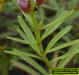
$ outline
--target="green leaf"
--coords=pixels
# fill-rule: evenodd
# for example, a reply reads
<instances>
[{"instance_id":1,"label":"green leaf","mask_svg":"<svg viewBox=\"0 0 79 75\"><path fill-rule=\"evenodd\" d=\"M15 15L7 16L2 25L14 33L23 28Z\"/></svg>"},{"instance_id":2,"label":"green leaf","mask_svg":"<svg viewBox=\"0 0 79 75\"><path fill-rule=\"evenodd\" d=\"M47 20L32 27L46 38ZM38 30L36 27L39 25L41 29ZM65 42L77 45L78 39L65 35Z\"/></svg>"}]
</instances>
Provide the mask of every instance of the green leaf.
<instances>
[{"instance_id":1,"label":"green leaf","mask_svg":"<svg viewBox=\"0 0 79 75\"><path fill-rule=\"evenodd\" d=\"M24 42L28 42L31 43L31 42L27 35L19 28L17 28L17 31L20 36L26 41Z\"/></svg>"},{"instance_id":2,"label":"green leaf","mask_svg":"<svg viewBox=\"0 0 79 75\"><path fill-rule=\"evenodd\" d=\"M32 44L33 43L25 42L25 40L19 39L18 38L7 37L9 39L23 44ZM33 44L34 44L34 43Z\"/></svg>"},{"instance_id":3,"label":"green leaf","mask_svg":"<svg viewBox=\"0 0 79 75\"><path fill-rule=\"evenodd\" d=\"M5 51L5 52L19 56L19 57L27 62L39 71L45 75L47 75L47 72L35 61L27 55L27 53L23 56L21 55L24 55L19 52L15 53L17 52L13 52L13 53L9 51ZM20 53L20 54L19 55L19 53ZM32 54L32 56L33 56L33 55Z\"/></svg>"},{"instance_id":4,"label":"green leaf","mask_svg":"<svg viewBox=\"0 0 79 75\"><path fill-rule=\"evenodd\" d=\"M76 10L72 16L70 17L68 21L70 20L71 22L74 18L75 20L79 15L79 10Z\"/></svg>"},{"instance_id":5,"label":"green leaf","mask_svg":"<svg viewBox=\"0 0 79 75\"><path fill-rule=\"evenodd\" d=\"M62 9L60 9L56 15L55 18L59 18L67 14L69 12L65 10L65 11Z\"/></svg>"},{"instance_id":6,"label":"green leaf","mask_svg":"<svg viewBox=\"0 0 79 75\"><path fill-rule=\"evenodd\" d=\"M36 41L32 33L26 24L21 16L19 16L18 19L19 22L21 27L22 27L23 30L29 38L31 42L35 42L36 44Z\"/></svg>"},{"instance_id":7,"label":"green leaf","mask_svg":"<svg viewBox=\"0 0 79 75\"><path fill-rule=\"evenodd\" d=\"M17 7L21 10L21 9L17 3L17 0L13 0L13 1Z\"/></svg>"},{"instance_id":8,"label":"green leaf","mask_svg":"<svg viewBox=\"0 0 79 75\"><path fill-rule=\"evenodd\" d=\"M41 75L39 73L34 70L30 67L24 64L14 60L11 61L11 62L13 65L14 66L26 72L27 72L32 75Z\"/></svg>"},{"instance_id":9,"label":"green leaf","mask_svg":"<svg viewBox=\"0 0 79 75\"><path fill-rule=\"evenodd\" d=\"M55 43L66 34L71 30L71 26L68 26L66 27L59 32L59 33L55 35L53 39L51 40L47 46L46 50L47 50L54 46Z\"/></svg>"},{"instance_id":10,"label":"green leaf","mask_svg":"<svg viewBox=\"0 0 79 75\"><path fill-rule=\"evenodd\" d=\"M58 60L63 59L67 57L75 54L75 52L73 51L68 51L67 53L63 55L51 60L51 62L54 62Z\"/></svg>"},{"instance_id":11,"label":"green leaf","mask_svg":"<svg viewBox=\"0 0 79 75\"><path fill-rule=\"evenodd\" d=\"M22 11L23 14L28 22L32 25L33 25L33 20L32 22L31 16Z\"/></svg>"},{"instance_id":12,"label":"green leaf","mask_svg":"<svg viewBox=\"0 0 79 75\"><path fill-rule=\"evenodd\" d=\"M55 20L48 24L42 27L41 29L45 29L51 26L60 22L65 19L71 15L73 15L71 14L75 11L73 10L69 12L67 11L62 11L59 15L57 14L56 16L57 18ZM57 16L58 16L59 17L57 17Z\"/></svg>"},{"instance_id":13,"label":"green leaf","mask_svg":"<svg viewBox=\"0 0 79 75\"><path fill-rule=\"evenodd\" d=\"M66 54L55 58L51 60L51 64L52 63L61 59L63 59L69 55L67 55Z\"/></svg>"},{"instance_id":14,"label":"green leaf","mask_svg":"<svg viewBox=\"0 0 79 75\"><path fill-rule=\"evenodd\" d=\"M27 42L31 43L30 39L28 37L22 30L18 28L17 30L20 36ZM40 55L39 49L36 43L32 44L29 45L33 48L34 51L35 49L35 53L36 52Z\"/></svg>"},{"instance_id":15,"label":"green leaf","mask_svg":"<svg viewBox=\"0 0 79 75\"><path fill-rule=\"evenodd\" d=\"M57 68L61 68L65 67L70 60L78 53L79 53L79 44L75 44L77 45L72 46L66 54L70 53L69 54L71 55L69 55L60 61L58 65L57 64ZM74 53L71 53L72 52Z\"/></svg>"},{"instance_id":16,"label":"green leaf","mask_svg":"<svg viewBox=\"0 0 79 75\"><path fill-rule=\"evenodd\" d=\"M53 32L66 20L73 12L73 10L69 12L61 17L56 19L56 20L42 28L43 29L47 27L49 28L47 29L43 35L42 34L41 40L42 40L52 33ZM50 27L48 27L48 26L49 26Z\"/></svg>"},{"instance_id":17,"label":"green leaf","mask_svg":"<svg viewBox=\"0 0 79 75\"><path fill-rule=\"evenodd\" d=\"M62 21L56 24L51 26L51 28L49 27L42 36L41 39L41 41L45 38L50 34L56 30L62 23Z\"/></svg>"},{"instance_id":18,"label":"green leaf","mask_svg":"<svg viewBox=\"0 0 79 75\"><path fill-rule=\"evenodd\" d=\"M31 31L29 29L23 20L21 16L18 17L18 19L21 26L26 34L26 36L25 35L21 30L18 29L18 31L22 38L31 42L31 43L35 43L34 45L30 45L40 55L40 51L37 45L37 41L35 39ZM27 36L27 37L26 37Z\"/></svg>"},{"instance_id":19,"label":"green leaf","mask_svg":"<svg viewBox=\"0 0 79 75\"><path fill-rule=\"evenodd\" d=\"M12 51L6 51L8 50L4 51L4 52L15 55L19 56L23 56L26 57L26 56L35 58L40 59L40 57L36 55L33 54L20 51L20 50L15 49Z\"/></svg>"},{"instance_id":20,"label":"green leaf","mask_svg":"<svg viewBox=\"0 0 79 75\"><path fill-rule=\"evenodd\" d=\"M67 13L66 9L65 12L62 7L59 11L58 10L54 18L54 19L62 17L63 15Z\"/></svg>"},{"instance_id":21,"label":"green leaf","mask_svg":"<svg viewBox=\"0 0 79 75\"><path fill-rule=\"evenodd\" d=\"M45 75L49 75L48 74L42 66L41 66L35 61L33 59L29 57L20 56L20 58L24 60L34 67L36 69Z\"/></svg>"},{"instance_id":22,"label":"green leaf","mask_svg":"<svg viewBox=\"0 0 79 75\"><path fill-rule=\"evenodd\" d=\"M52 52L57 51L63 48L74 45L78 43L79 43L79 39L76 40L68 42L56 47L51 49L45 52L48 53Z\"/></svg>"}]
</instances>

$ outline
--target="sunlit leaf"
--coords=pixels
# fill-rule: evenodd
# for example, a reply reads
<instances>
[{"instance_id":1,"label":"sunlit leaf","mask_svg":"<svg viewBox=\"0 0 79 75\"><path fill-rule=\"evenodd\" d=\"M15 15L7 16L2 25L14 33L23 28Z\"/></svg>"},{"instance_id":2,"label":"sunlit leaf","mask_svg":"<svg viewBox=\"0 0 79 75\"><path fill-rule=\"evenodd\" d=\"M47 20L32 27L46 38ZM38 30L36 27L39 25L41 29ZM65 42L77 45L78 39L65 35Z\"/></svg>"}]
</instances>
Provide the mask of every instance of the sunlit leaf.
<instances>
[{"instance_id":1,"label":"sunlit leaf","mask_svg":"<svg viewBox=\"0 0 79 75\"><path fill-rule=\"evenodd\" d=\"M12 62L13 66L18 68L26 72L27 72L32 75L41 75L39 73L34 70L30 67L24 64L14 60L10 61Z\"/></svg>"},{"instance_id":2,"label":"sunlit leaf","mask_svg":"<svg viewBox=\"0 0 79 75\"><path fill-rule=\"evenodd\" d=\"M69 62L75 55L79 53L79 44L75 44L77 45L72 46L68 52L65 54L69 54L67 53L71 54L69 55L63 59L61 60L57 66L57 68L62 68L66 66L68 64L66 63L70 63ZM73 52L73 53L72 54L72 52Z\"/></svg>"},{"instance_id":3,"label":"sunlit leaf","mask_svg":"<svg viewBox=\"0 0 79 75\"><path fill-rule=\"evenodd\" d=\"M32 22L31 16L26 13L22 11L23 14L28 22L32 25L33 25L33 20Z\"/></svg>"},{"instance_id":4,"label":"sunlit leaf","mask_svg":"<svg viewBox=\"0 0 79 75\"><path fill-rule=\"evenodd\" d=\"M37 42L34 37L32 33L24 21L20 15L18 18L20 24L27 36L29 41L36 44L32 45L30 45L39 55L40 53L40 51L37 45ZM23 39L24 38L25 40L25 37L23 37L24 33L22 36L21 32L22 33L19 29L19 32Z\"/></svg>"},{"instance_id":5,"label":"sunlit leaf","mask_svg":"<svg viewBox=\"0 0 79 75\"><path fill-rule=\"evenodd\" d=\"M25 57L21 56L19 57L27 62L39 71L45 75L49 75L48 74L42 66L41 66L35 61L29 57Z\"/></svg>"},{"instance_id":6,"label":"sunlit leaf","mask_svg":"<svg viewBox=\"0 0 79 75\"><path fill-rule=\"evenodd\" d=\"M20 16L19 15L18 20L19 21L21 28L22 26L23 30L29 38L31 42L36 42L36 41L32 33L25 22L24 21L22 17Z\"/></svg>"},{"instance_id":7,"label":"sunlit leaf","mask_svg":"<svg viewBox=\"0 0 79 75\"><path fill-rule=\"evenodd\" d=\"M45 38L57 29L71 14L72 16L73 11L73 10L64 15L59 18L56 19L56 20L44 27L42 29L48 26L50 26L48 28L42 36L41 39L42 40Z\"/></svg>"},{"instance_id":8,"label":"sunlit leaf","mask_svg":"<svg viewBox=\"0 0 79 75\"><path fill-rule=\"evenodd\" d=\"M6 52L15 55L19 56L22 60L24 60L29 63L31 65L39 71L45 75L48 75L47 72L45 71L45 69L43 69L44 68L37 63L36 61L33 60L33 59L29 57L27 53L24 56L22 56L23 54L22 54L21 53L19 54L19 53L18 54L16 52L13 52L13 53L9 51L5 51ZM21 55L20 55L21 54ZM32 56L33 56L33 55Z\"/></svg>"},{"instance_id":9,"label":"sunlit leaf","mask_svg":"<svg viewBox=\"0 0 79 75\"><path fill-rule=\"evenodd\" d=\"M30 42L31 44L31 42L28 36L19 28L17 28L17 31L20 36L27 42Z\"/></svg>"},{"instance_id":10,"label":"sunlit leaf","mask_svg":"<svg viewBox=\"0 0 79 75\"><path fill-rule=\"evenodd\" d=\"M30 53L23 52L19 50L15 49L12 51L6 51L8 50L4 51L4 52L15 55L19 56L23 56L26 57L27 56L35 58L40 59L40 57L34 54Z\"/></svg>"},{"instance_id":11,"label":"sunlit leaf","mask_svg":"<svg viewBox=\"0 0 79 75\"><path fill-rule=\"evenodd\" d=\"M68 42L56 47L51 49L45 52L48 53L52 52L57 51L66 47L74 45L78 43L79 43L79 39L76 40Z\"/></svg>"},{"instance_id":12,"label":"sunlit leaf","mask_svg":"<svg viewBox=\"0 0 79 75\"><path fill-rule=\"evenodd\" d=\"M61 38L71 30L71 26L68 26L66 27L59 32L59 33L54 36L54 38L52 38L52 39L47 46L46 50L51 49L49 48L53 47L54 44Z\"/></svg>"},{"instance_id":13,"label":"sunlit leaf","mask_svg":"<svg viewBox=\"0 0 79 75\"><path fill-rule=\"evenodd\" d=\"M15 41L19 43L26 44L31 44L33 43L26 42L24 42L26 41L21 39L10 37L6 37L9 39Z\"/></svg>"}]
</instances>

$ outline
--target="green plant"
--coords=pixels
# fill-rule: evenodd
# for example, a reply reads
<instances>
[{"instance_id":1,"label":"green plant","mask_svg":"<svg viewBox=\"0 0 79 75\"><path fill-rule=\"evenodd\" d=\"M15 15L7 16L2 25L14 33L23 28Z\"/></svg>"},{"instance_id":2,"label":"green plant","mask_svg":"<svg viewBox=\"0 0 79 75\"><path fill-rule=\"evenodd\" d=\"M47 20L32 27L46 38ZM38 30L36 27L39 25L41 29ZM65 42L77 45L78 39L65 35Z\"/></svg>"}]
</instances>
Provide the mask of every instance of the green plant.
<instances>
[{"instance_id":1,"label":"green plant","mask_svg":"<svg viewBox=\"0 0 79 75\"><path fill-rule=\"evenodd\" d=\"M23 39L9 37L7 38L17 42L28 45L32 48L33 48L33 52L36 52L34 53L29 53L23 52L19 50L15 49L12 51L7 51L7 50L4 52L18 56L23 60L27 62L36 69L36 70L35 70L27 65L27 66L17 61L13 60L12 59L12 63L14 63L16 67L18 67L25 71L29 72L32 75L40 75L39 71L40 72L43 74L44 75L50 75L51 73L51 69L54 67L52 66L55 61L61 60L57 66L55 67L60 68L65 67L65 66L70 60L70 59L78 53L79 53L78 49L78 45L75 44L79 43L79 39L65 43L60 45L56 47L53 46L59 41L57 40L59 40L66 34L70 31L72 27L70 26L72 25L69 25L64 28L54 36L48 44L45 50L44 50L42 45L42 41L53 32L59 27L63 24L64 21L74 13L74 10L68 11L64 11L54 19L55 20L50 23L46 25L42 25L42 24L37 22L36 15L36 11L32 10L34 9L34 5L32 1L32 0L31 1L31 15L30 15L26 13L21 10L23 14L29 23L30 24L29 28L28 26L23 19L22 16L18 16L18 21L22 29L22 31L19 27L17 30L17 31L22 38ZM49 61L47 57L46 56L46 55L51 52L55 52L64 48L69 47L67 46L72 46L68 52L65 54L61 56L58 56L57 58L50 60ZM46 64L49 69L49 71L48 72L33 59L34 58L38 59L42 61ZM41 37L42 32L41 34L41 30L42 30L45 29L45 31L43 35ZM32 29L35 34L35 36L32 34L34 33L32 33L30 28L32 28ZM39 72L35 71L38 70ZM73 46L71 45L75 45Z\"/></svg>"},{"instance_id":2,"label":"green plant","mask_svg":"<svg viewBox=\"0 0 79 75\"><path fill-rule=\"evenodd\" d=\"M57 15L61 13L62 11L66 9L67 10L75 9L74 10L74 12L70 18L69 16L69 19L65 21L63 25L60 27L59 28L60 31L64 26L64 25L68 25L68 24L72 25L72 29L71 33L68 33L66 37L65 35L63 38L66 42L67 41L73 40L78 38L79 32L79 22L78 24L79 18L78 20L79 16L79 4L78 6L79 0L68 0L70 1L66 0L49 0L50 4L49 5L43 4L40 12L39 18L41 21L41 17L40 17L42 14L42 19L43 23L46 19L47 24L48 23L54 19L52 16L51 19L48 19L51 17L49 16L50 17L43 15L46 13L45 10L42 9L45 9L50 11L49 15L52 11L52 13L55 12L56 14L56 16L54 14L53 16L58 17L57 16ZM79 59L78 53L74 58L74 60L72 60L73 64L76 64L74 65L78 64L78 57ZM61 52L63 55L62 51ZM60 53L59 51L58 54ZM48 11L47 10L47 12L48 12ZM73 33L73 34L72 35L72 33ZM62 41L61 40L61 42L62 42ZM77 67L78 67L78 66L77 65Z\"/></svg>"}]
</instances>

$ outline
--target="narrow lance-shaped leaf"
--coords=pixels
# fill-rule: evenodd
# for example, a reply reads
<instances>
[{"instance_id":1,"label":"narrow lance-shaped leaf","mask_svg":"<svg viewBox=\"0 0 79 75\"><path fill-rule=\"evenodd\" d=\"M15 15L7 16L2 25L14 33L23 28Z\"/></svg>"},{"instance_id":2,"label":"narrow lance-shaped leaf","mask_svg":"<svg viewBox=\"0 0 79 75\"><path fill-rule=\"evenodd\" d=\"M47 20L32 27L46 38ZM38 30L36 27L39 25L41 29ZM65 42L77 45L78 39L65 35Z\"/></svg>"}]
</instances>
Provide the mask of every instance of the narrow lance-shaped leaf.
<instances>
[{"instance_id":1,"label":"narrow lance-shaped leaf","mask_svg":"<svg viewBox=\"0 0 79 75\"><path fill-rule=\"evenodd\" d=\"M41 30L48 28L51 26L59 24L59 23L63 21L61 20L57 21L59 22L55 21L59 19L57 18L56 18L56 20L48 24L43 26L42 28L41 26ZM59 14L59 16L60 16L60 15ZM63 15L62 14L62 16L63 16Z\"/></svg>"},{"instance_id":2,"label":"narrow lance-shaped leaf","mask_svg":"<svg viewBox=\"0 0 79 75\"><path fill-rule=\"evenodd\" d=\"M17 55L18 56L22 56L26 57L26 56L35 58L40 59L40 57L36 55L33 54L20 51L20 50L15 49L12 51L7 51L7 50L3 52L5 52L9 54Z\"/></svg>"},{"instance_id":3,"label":"narrow lance-shaped leaf","mask_svg":"<svg viewBox=\"0 0 79 75\"><path fill-rule=\"evenodd\" d=\"M73 12L73 10L69 12L61 17L59 18L61 19L58 18L53 22L49 24L49 27L42 36L41 39L42 40L45 38L53 32L66 20Z\"/></svg>"},{"instance_id":4,"label":"narrow lance-shaped leaf","mask_svg":"<svg viewBox=\"0 0 79 75\"><path fill-rule=\"evenodd\" d=\"M25 42L25 40L19 39L18 38L6 37L9 39L15 41L19 43L26 44L32 44L34 43Z\"/></svg>"},{"instance_id":5,"label":"narrow lance-shaped leaf","mask_svg":"<svg viewBox=\"0 0 79 75\"><path fill-rule=\"evenodd\" d=\"M32 43L26 34L19 28L17 28L17 31L18 33L25 41L26 42Z\"/></svg>"},{"instance_id":6,"label":"narrow lance-shaped leaf","mask_svg":"<svg viewBox=\"0 0 79 75\"><path fill-rule=\"evenodd\" d=\"M68 21L70 21L77 18L79 15L79 10L75 11L74 14L70 17L69 17Z\"/></svg>"},{"instance_id":7,"label":"narrow lance-shaped leaf","mask_svg":"<svg viewBox=\"0 0 79 75\"><path fill-rule=\"evenodd\" d=\"M32 43L32 42L35 43L34 45L30 45L40 55L40 51L37 45L37 43L33 35L23 20L21 16L18 19L22 28L23 28L24 31L26 33L26 36L25 35L22 31L18 29L18 31L20 35L23 39L27 40L28 39L28 41L30 41ZM27 37L26 36L27 36Z\"/></svg>"},{"instance_id":8,"label":"narrow lance-shaped leaf","mask_svg":"<svg viewBox=\"0 0 79 75\"><path fill-rule=\"evenodd\" d=\"M62 17L63 15L67 14L68 11L64 11L63 9L60 9L55 16L55 19L58 18Z\"/></svg>"},{"instance_id":9,"label":"narrow lance-shaped leaf","mask_svg":"<svg viewBox=\"0 0 79 75\"><path fill-rule=\"evenodd\" d=\"M70 16L70 14L71 16L74 11L73 10L69 12L67 11L62 11L58 16L58 13L56 17L55 15L56 19L55 20L48 24L42 27L41 29L45 29L51 26L60 22L64 19Z\"/></svg>"},{"instance_id":10,"label":"narrow lance-shaped leaf","mask_svg":"<svg viewBox=\"0 0 79 75\"><path fill-rule=\"evenodd\" d=\"M58 64L57 68L64 68L67 64L74 56L75 55L71 55L67 57L66 57L63 59L62 59L60 64ZM64 61L65 61L65 62L64 63Z\"/></svg>"},{"instance_id":11,"label":"narrow lance-shaped leaf","mask_svg":"<svg viewBox=\"0 0 79 75\"><path fill-rule=\"evenodd\" d=\"M51 60L52 63L61 59L63 59L69 55L63 55L58 57L57 57Z\"/></svg>"},{"instance_id":12,"label":"narrow lance-shaped leaf","mask_svg":"<svg viewBox=\"0 0 79 75\"><path fill-rule=\"evenodd\" d=\"M24 60L34 67L36 69L45 75L49 75L48 74L42 66L41 66L35 61L29 57L25 57L21 56L19 57Z\"/></svg>"},{"instance_id":13,"label":"narrow lance-shaped leaf","mask_svg":"<svg viewBox=\"0 0 79 75\"><path fill-rule=\"evenodd\" d=\"M21 9L17 3L17 0L13 0L13 1L17 7L21 10Z\"/></svg>"},{"instance_id":14,"label":"narrow lance-shaped leaf","mask_svg":"<svg viewBox=\"0 0 79 75\"><path fill-rule=\"evenodd\" d=\"M28 22L32 25L33 25L33 20L32 22L31 16L22 11L23 14Z\"/></svg>"},{"instance_id":15,"label":"narrow lance-shaped leaf","mask_svg":"<svg viewBox=\"0 0 79 75\"><path fill-rule=\"evenodd\" d=\"M42 36L41 39L41 41L49 35L50 33L55 31L62 23L62 21L60 21L60 22L56 24L51 26L51 28L49 27Z\"/></svg>"},{"instance_id":16,"label":"narrow lance-shaped leaf","mask_svg":"<svg viewBox=\"0 0 79 75\"><path fill-rule=\"evenodd\" d=\"M79 39L76 40L68 42L56 47L46 51L46 53L48 53L52 52L57 51L63 48L74 45L78 43L79 43Z\"/></svg>"},{"instance_id":17,"label":"narrow lance-shaped leaf","mask_svg":"<svg viewBox=\"0 0 79 75\"><path fill-rule=\"evenodd\" d=\"M65 67L70 60L78 53L79 53L79 44L75 44L77 45L72 46L68 52L70 55L67 57L66 57L60 61L58 65L57 64L57 68L61 68ZM72 50L74 54L71 53Z\"/></svg>"},{"instance_id":18,"label":"narrow lance-shaped leaf","mask_svg":"<svg viewBox=\"0 0 79 75\"><path fill-rule=\"evenodd\" d=\"M46 50L47 50L54 46L55 43L66 34L71 30L71 26L68 26L66 27L59 32L59 33L55 35L53 39L51 40L47 46Z\"/></svg>"},{"instance_id":19,"label":"narrow lance-shaped leaf","mask_svg":"<svg viewBox=\"0 0 79 75\"><path fill-rule=\"evenodd\" d=\"M18 28L17 30L20 36L27 42L32 43L28 37L27 35L26 37L26 35L22 30ZM34 49L32 50L34 50L39 54L40 54L39 49L36 43L32 44L29 45Z\"/></svg>"},{"instance_id":20,"label":"narrow lance-shaped leaf","mask_svg":"<svg viewBox=\"0 0 79 75\"><path fill-rule=\"evenodd\" d=\"M35 61L27 55L25 56L19 55L22 53L18 54L20 53L17 54L16 52L14 53L13 51L13 53L9 51L5 51L5 52L13 54L19 56L19 57L27 62L39 71L45 75L48 75L46 71L44 71L46 70L42 68L44 67L42 67ZM32 56L33 56L33 55L32 54Z\"/></svg>"},{"instance_id":21,"label":"narrow lance-shaped leaf","mask_svg":"<svg viewBox=\"0 0 79 75\"><path fill-rule=\"evenodd\" d=\"M14 66L26 72L27 72L32 75L41 75L39 73L34 70L30 67L24 64L14 60L11 61L11 62L13 65Z\"/></svg>"},{"instance_id":22,"label":"narrow lance-shaped leaf","mask_svg":"<svg viewBox=\"0 0 79 75\"><path fill-rule=\"evenodd\" d=\"M18 19L19 22L21 27L23 28L23 30L29 38L31 42L35 42L36 44L36 41L32 33L26 24L21 16L19 16Z\"/></svg>"},{"instance_id":23,"label":"narrow lance-shaped leaf","mask_svg":"<svg viewBox=\"0 0 79 75\"><path fill-rule=\"evenodd\" d=\"M75 54L75 52L73 51L68 51L67 53L56 58L51 60L51 62L54 62L58 60L63 59L67 57Z\"/></svg>"}]
</instances>

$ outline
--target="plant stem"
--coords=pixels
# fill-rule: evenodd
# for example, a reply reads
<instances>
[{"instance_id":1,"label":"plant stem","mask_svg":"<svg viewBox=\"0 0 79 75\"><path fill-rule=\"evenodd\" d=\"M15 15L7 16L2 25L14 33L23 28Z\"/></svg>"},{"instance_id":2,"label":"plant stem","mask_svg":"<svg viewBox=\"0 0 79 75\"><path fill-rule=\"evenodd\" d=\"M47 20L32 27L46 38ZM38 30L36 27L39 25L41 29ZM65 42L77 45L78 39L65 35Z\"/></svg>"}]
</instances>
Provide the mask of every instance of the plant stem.
<instances>
[{"instance_id":1,"label":"plant stem","mask_svg":"<svg viewBox=\"0 0 79 75\"><path fill-rule=\"evenodd\" d=\"M42 62L43 60L49 68L49 69L53 67L52 66L48 59L47 59L45 54L44 56L44 51L41 43L40 32L39 24L37 22L35 13L32 13L33 26L34 25L36 27L35 30L36 28L35 33L37 42L40 49L41 55Z\"/></svg>"},{"instance_id":2,"label":"plant stem","mask_svg":"<svg viewBox=\"0 0 79 75\"><path fill-rule=\"evenodd\" d=\"M39 46L40 52L42 55L44 52L41 42L40 38L41 40L40 35L40 31L39 24L37 22L36 17L36 13L34 12L32 12L31 16L33 21L33 25L35 28L35 34L38 46Z\"/></svg>"},{"instance_id":3,"label":"plant stem","mask_svg":"<svg viewBox=\"0 0 79 75\"><path fill-rule=\"evenodd\" d=\"M32 0L31 0L31 5L32 7L31 7L31 17L33 22L33 26L35 29L34 31L35 31L36 41L37 41L37 44L40 50L40 53L41 53L41 60L46 63L46 64L49 67L49 73L51 73L51 68L52 68L52 65L49 60L46 58L46 54L44 53L43 47L41 42L41 37L40 37L40 27L39 24L37 23L37 20L36 20L36 12L33 9L34 9L34 6ZM44 54L45 54L45 55ZM50 75L50 74L49 75Z\"/></svg>"},{"instance_id":4,"label":"plant stem","mask_svg":"<svg viewBox=\"0 0 79 75\"><path fill-rule=\"evenodd\" d=\"M42 61L45 62L48 67L48 68L52 68L52 65L50 61L46 58L46 54L44 53L41 57Z\"/></svg>"}]
</instances>

